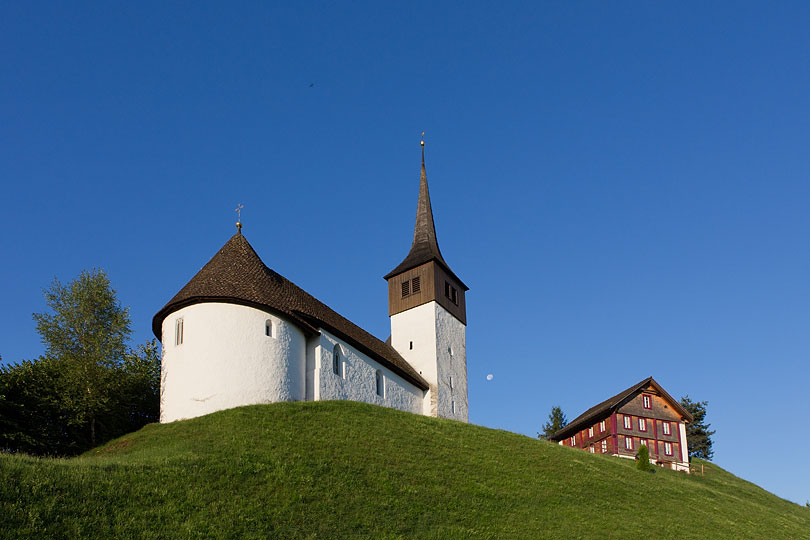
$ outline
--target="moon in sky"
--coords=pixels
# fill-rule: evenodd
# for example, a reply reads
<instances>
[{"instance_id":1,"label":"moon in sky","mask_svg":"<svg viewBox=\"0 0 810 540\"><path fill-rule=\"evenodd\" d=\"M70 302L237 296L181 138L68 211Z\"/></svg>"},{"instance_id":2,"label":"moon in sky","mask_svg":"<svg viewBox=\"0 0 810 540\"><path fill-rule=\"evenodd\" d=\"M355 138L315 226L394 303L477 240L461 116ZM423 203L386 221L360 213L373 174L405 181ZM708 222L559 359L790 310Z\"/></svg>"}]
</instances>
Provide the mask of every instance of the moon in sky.
<instances>
[{"instance_id":1,"label":"moon in sky","mask_svg":"<svg viewBox=\"0 0 810 540\"><path fill-rule=\"evenodd\" d=\"M494 377L493 374L489 374L486 376L486 380L489 381L493 380Z\"/></svg>"}]
</instances>

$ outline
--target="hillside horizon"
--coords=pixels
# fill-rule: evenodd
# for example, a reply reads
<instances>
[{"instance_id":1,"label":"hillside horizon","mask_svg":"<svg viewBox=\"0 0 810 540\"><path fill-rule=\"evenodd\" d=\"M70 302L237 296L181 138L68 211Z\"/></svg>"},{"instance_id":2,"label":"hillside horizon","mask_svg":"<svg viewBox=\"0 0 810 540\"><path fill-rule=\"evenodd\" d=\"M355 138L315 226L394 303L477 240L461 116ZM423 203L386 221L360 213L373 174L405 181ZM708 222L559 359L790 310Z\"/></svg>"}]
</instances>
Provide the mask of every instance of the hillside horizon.
<instances>
[{"instance_id":1,"label":"hillside horizon","mask_svg":"<svg viewBox=\"0 0 810 540\"><path fill-rule=\"evenodd\" d=\"M162 538L168 533L177 538L575 538L636 536L672 538L798 538L810 531L810 510L781 498L710 463L704 476L659 469L652 474L636 470L631 460L591 454L513 433L457 422L420 416L363 403L334 401L285 403L242 407L169 424L152 424L73 459L52 459L0 454L0 526L11 538L60 537L123 537Z\"/></svg>"}]
</instances>

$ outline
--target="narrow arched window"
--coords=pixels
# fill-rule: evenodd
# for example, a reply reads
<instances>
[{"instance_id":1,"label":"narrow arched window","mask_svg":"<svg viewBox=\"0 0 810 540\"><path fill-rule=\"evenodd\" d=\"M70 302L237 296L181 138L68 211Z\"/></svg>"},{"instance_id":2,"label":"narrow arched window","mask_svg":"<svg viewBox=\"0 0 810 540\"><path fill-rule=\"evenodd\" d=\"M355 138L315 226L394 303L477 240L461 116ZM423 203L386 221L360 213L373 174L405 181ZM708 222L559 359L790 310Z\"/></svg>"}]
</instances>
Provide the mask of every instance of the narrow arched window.
<instances>
[{"instance_id":1,"label":"narrow arched window","mask_svg":"<svg viewBox=\"0 0 810 540\"><path fill-rule=\"evenodd\" d=\"M380 370L377 370L375 376L376 374L376 394L379 396L384 397L384 378Z\"/></svg>"},{"instance_id":2,"label":"narrow arched window","mask_svg":"<svg viewBox=\"0 0 810 540\"><path fill-rule=\"evenodd\" d=\"M268 319L265 323L265 335L268 337L273 337L273 332L272 321Z\"/></svg>"},{"instance_id":3,"label":"narrow arched window","mask_svg":"<svg viewBox=\"0 0 810 540\"><path fill-rule=\"evenodd\" d=\"M179 318L176 320L175 331L175 345L181 345L183 342L183 318Z\"/></svg>"},{"instance_id":4,"label":"narrow arched window","mask_svg":"<svg viewBox=\"0 0 810 540\"><path fill-rule=\"evenodd\" d=\"M341 360L340 345L336 344L333 350L333 360L332 365L333 369L333 373L340 376L341 372Z\"/></svg>"}]
</instances>

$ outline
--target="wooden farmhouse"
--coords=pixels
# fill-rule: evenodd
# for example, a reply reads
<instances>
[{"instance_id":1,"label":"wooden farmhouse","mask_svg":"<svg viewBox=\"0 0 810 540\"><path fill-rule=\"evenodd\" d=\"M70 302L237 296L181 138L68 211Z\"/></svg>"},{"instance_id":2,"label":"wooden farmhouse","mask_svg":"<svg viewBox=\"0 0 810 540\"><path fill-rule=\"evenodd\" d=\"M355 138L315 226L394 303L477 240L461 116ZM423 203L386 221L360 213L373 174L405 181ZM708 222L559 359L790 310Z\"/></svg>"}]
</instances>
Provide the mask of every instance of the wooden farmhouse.
<instances>
[{"instance_id":1,"label":"wooden farmhouse","mask_svg":"<svg viewBox=\"0 0 810 540\"><path fill-rule=\"evenodd\" d=\"M685 424L693 420L692 415L667 393L653 378L649 377L586 411L550 438L562 445L579 448L590 452L634 459L641 444L648 446L651 463L671 469L689 471Z\"/></svg>"}]
</instances>

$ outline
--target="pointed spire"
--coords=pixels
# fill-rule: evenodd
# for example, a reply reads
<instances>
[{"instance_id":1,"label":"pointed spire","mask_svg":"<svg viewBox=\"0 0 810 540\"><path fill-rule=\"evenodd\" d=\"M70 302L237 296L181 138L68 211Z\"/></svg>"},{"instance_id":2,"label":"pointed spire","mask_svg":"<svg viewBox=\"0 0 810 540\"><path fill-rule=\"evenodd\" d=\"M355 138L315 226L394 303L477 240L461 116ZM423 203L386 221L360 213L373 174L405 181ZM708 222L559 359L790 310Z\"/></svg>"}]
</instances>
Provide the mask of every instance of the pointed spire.
<instances>
[{"instance_id":1,"label":"pointed spire","mask_svg":"<svg viewBox=\"0 0 810 540\"><path fill-rule=\"evenodd\" d=\"M447 271L467 290L466 286L455 275L444 260L438 245L427 180L424 156L424 131L422 135L421 146L422 159L421 163L419 195L418 199L413 241L410 251L403 261L393 270L386 275L383 279L389 279L394 276L428 262L434 260Z\"/></svg>"},{"instance_id":2,"label":"pointed spire","mask_svg":"<svg viewBox=\"0 0 810 540\"><path fill-rule=\"evenodd\" d=\"M427 181L424 154L424 138L421 141L421 152L422 156L421 165L419 194L412 247L410 252L419 251L424 251L429 253L444 262L439 248L435 228Z\"/></svg>"}]
</instances>

